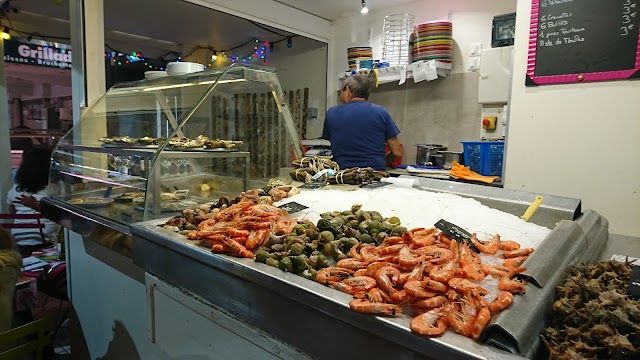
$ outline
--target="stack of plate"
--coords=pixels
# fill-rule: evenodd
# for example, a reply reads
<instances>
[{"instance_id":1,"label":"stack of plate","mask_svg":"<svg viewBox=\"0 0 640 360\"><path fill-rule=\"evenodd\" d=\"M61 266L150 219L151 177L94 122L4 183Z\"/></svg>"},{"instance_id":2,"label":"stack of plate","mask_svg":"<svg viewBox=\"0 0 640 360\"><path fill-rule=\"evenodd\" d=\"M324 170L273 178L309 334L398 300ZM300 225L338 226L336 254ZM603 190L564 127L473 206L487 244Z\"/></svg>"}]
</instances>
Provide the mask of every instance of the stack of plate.
<instances>
[{"instance_id":1,"label":"stack of plate","mask_svg":"<svg viewBox=\"0 0 640 360\"><path fill-rule=\"evenodd\" d=\"M358 61L363 61L372 60L372 47L352 47L347 49L348 61L350 70L357 70Z\"/></svg>"},{"instance_id":2,"label":"stack of plate","mask_svg":"<svg viewBox=\"0 0 640 360\"><path fill-rule=\"evenodd\" d=\"M428 60L435 60L450 63L452 62L453 49L452 32L452 22L448 21L433 21L419 24L415 26L411 41L412 49L413 61Z\"/></svg>"}]
</instances>

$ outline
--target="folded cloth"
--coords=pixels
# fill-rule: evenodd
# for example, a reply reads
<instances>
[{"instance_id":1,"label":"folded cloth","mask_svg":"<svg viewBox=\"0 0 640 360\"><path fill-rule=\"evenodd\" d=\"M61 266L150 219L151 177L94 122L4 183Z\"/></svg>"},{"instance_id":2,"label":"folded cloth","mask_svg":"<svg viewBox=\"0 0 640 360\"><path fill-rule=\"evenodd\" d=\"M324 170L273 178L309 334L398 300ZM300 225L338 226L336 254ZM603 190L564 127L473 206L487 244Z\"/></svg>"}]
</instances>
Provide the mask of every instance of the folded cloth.
<instances>
[{"instance_id":1,"label":"folded cloth","mask_svg":"<svg viewBox=\"0 0 640 360\"><path fill-rule=\"evenodd\" d=\"M497 176L484 176L470 170L470 168L459 164L458 162L454 161L450 173L451 176L457 179L462 179L481 182L485 183L490 184L501 178Z\"/></svg>"}]
</instances>

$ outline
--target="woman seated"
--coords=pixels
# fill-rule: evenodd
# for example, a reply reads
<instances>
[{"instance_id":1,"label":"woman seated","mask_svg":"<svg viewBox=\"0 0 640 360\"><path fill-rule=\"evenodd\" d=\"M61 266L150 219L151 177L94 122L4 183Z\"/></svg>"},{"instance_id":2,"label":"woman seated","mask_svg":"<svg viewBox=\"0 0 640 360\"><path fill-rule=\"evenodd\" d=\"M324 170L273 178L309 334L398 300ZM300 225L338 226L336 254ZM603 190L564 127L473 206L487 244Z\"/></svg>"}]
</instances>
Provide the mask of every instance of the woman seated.
<instances>
[{"instance_id":1,"label":"woman seated","mask_svg":"<svg viewBox=\"0 0 640 360\"><path fill-rule=\"evenodd\" d=\"M18 214L38 214L40 209L40 199L48 195L47 188L49 184L49 173L51 157L51 150L43 148L34 148L24 153L22 162L16 173L15 183L8 193L7 200L11 213ZM32 250L40 248L48 242L54 240L57 235L59 230L59 226L50 220L42 219L39 221L44 224L44 240L39 229L12 229L12 234L22 254L28 253ZM33 224L35 220L27 219L16 219L13 223L20 223Z\"/></svg>"},{"instance_id":2,"label":"woman seated","mask_svg":"<svg viewBox=\"0 0 640 360\"><path fill-rule=\"evenodd\" d=\"M13 310L12 305L16 282L21 272L22 262L22 258L19 253L15 250L15 245L8 232L4 228L0 227L0 333L11 329L12 325L12 318Z\"/></svg>"}]
</instances>

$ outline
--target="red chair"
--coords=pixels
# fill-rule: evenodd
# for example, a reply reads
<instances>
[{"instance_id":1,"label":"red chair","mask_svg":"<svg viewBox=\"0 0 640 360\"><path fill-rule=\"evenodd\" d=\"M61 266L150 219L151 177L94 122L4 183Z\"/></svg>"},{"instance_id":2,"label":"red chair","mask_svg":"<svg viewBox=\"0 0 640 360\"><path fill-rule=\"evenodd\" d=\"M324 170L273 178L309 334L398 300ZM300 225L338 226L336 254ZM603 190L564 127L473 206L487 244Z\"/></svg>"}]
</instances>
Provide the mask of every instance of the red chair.
<instances>
[{"instance_id":1,"label":"red chair","mask_svg":"<svg viewBox=\"0 0 640 360\"><path fill-rule=\"evenodd\" d=\"M41 214L0 214L0 226L8 230L13 229L38 229L43 242L45 242L45 237L44 232L45 224L40 221L44 218ZM32 223L24 223L4 222L4 220L36 220Z\"/></svg>"}]
</instances>

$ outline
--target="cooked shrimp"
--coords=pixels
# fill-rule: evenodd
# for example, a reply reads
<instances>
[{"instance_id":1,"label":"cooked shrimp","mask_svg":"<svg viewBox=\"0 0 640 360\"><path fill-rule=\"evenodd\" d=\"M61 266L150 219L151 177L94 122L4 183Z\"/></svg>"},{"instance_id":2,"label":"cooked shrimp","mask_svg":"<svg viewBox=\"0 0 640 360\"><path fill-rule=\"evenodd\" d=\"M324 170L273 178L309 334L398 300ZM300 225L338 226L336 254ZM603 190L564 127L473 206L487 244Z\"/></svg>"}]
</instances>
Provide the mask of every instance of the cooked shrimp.
<instances>
[{"instance_id":1,"label":"cooked shrimp","mask_svg":"<svg viewBox=\"0 0 640 360\"><path fill-rule=\"evenodd\" d=\"M400 306L392 304L382 303L374 303L361 299L354 299L348 304L352 310L364 313L385 315L392 316L396 316L402 313L402 309Z\"/></svg>"},{"instance_id":2,"label":"cooked shrimp","mask_svg":"<svg viewBox=\"0 0 640 360\"><path fill-rule=\"evenodd\" d=\"M234 228L228 228L227 230L227 234L231 237L233 238L238 237L247 237L251 234L250 233L248 230L241 230Z\"/></svg>"},{"instance_id":3,"label":"cooked shrimp","mask_svg":"<svg viewBox=\"0 0 640 360\"><path fill-rule=\"evenodd\" d=\"M475 232L471 237L471 241L478 250L484 254L494 255L498 252L500 245L500 236L497 234L493 236L491 240L484 242L480 242L476 237Z\"/></svg>"},{"instance_id":4,"label":"cooked shrimp","mask_svg":"<svg viewBox=\"0 0 640 360\"><path fill-rule=\"evenodd\" d=\"M439 293L445 293L449 288L450 287L445 284L429 278L427 278L423 281L423 285L426 289Z\"/></svg>"},{"instance_id":5,"label":"cooked shrimp","mask_svg":"<svg viewBox=\"0 0 640 360\"><path fill-rule=\"evenodd\" d=\"M506 240L501 240L499 248L499 250L506 251L512 251L520 249L520 244L514 241Z\"/></svg>"},{"instance_id":6,"label":"cooked shrimp","mask_svg":"<svg viewBox=\"0 0 640 360\"><path fill-rule=\"evenodd\" d=\"M431 245L433 246L427 246L419 248L414 250L414 252L426 255L428 261L434 264L441 264L449 261L453 259L454 255L450 250Z\"/></svg>"},{"instance_id":7,"label":"cooked shrimp","mask_svg":"<svg viewBox=\"0 0 640 360\"><path fill-rule=\"evenodd\" d=\"M366 275L367 276L375 278L377 271L382 268L390 265L384 262L375 262L370 264L369 264L366 269L367 272Z\"/></svg>"},{"instance_id":8,"label":"cooked shrimp","mask_svg":"<svg viewBox=\"0 0 640 360\"><path fill-rule=\"evenodd\" d=\"M499 255L500 258L506 259L530 255L534 250L533 248L522 248L517 250L506 252L504 253Z\"/></svg>"},{"instance_id":9,"label":"cooked shrimp","mask_svg":"<svg viewBox=\"0 0 640 360\"><path fill-rule=\"evenodd\" d=\"M268 238L270 234L269 235L268 229L260 229L262 230L252 231L250 234L247 238L247 240L245 243L245 247L250 250L255 248L259 246Z\"/></svg>"},{"instance_id":10,"label":"cooked shrimp","mask_svg":"<svg viewBox=\"0 0 640 360\"><path fill-rule=\"evenodd\" d=\"M457 305L451 305L449 310L447 313L447 319L452 329L459 334L468 337L472 336L475 323L476 310L473 302L465 298L460 299L460 305L459 310Z\"/></svg>"},{"instance_id":11,"label":"cooked shrimp","mask_svg":"<svg viewBox=\"0 0 640 360\"><path fill-rule=\"evenodd\" d=\"M399 255L399 264L403 266L410 266L412 267L422 262L426 259L426 255L414 253L407 245L400 250Z\"/></svg>"},{"instance_id":12,"label":"cooked shrimp","mask_svg":"<svg viewBox=\"0 0 640 360\"><path fill-rule=\"evenodd\" d=\"M494 314L499 312L505 309L510 306L513 301L514 297L512 293L507 291L500 291L496 299L491 302L488 306L489 310Z\"/></svg>"},{"instance_id":13,"label":"cooked shrimp","mask_svg":"<svg viewBox=\"0 0 640 360\"><path fill-rule=\"evenodd\" d=\"M526 288L524 284L525 283L518 280L513 280L505 276L505 277L500 278L498 285L498 289L502 291L508 291L512 293L523 293L523 295L526 291Z\"/></svg>"},{"instance_id":14,"label":"cooked shrimp","mask_svg":"<svg viewBox=\"0 0 640 360\"><path fill-rule=\"evenodd\" d=\"M454 278L450 280L449 279L448 283L452 288L465 294L469 294L476 293L482 295L487 295L489 291L477 285L466 279L460 278Z\"/></svg>"},{"instance_id":15,"label":"cooked shrimp","mask_svg":"<svg viewBox=\"0 0 640 360\"><path fill-rule=\"evenodd\" d=\"M429 271L429 277L434 280L444 283L447 282L454 277L455 271L457 267L456 263L452 261L440 266L436 267L436 266L432 267Z\"/></svg>"},{"instance_id":16,"label":"cooked shrimp","mask_svg":"<svg viewBox=\"0 0 640 360\"><path fill-rule=\"evenodd\" d=\"M483 280L486 276L484 272L483 271L482 266L476 263L470 263L472 264L468 264L463 267L463 271L466 277L467 278L471 280L478 281Z\"/></svg>"},{"instance_id":17,"label":"cooked shrimp","mask_svg":"<svg viewBox=\"0 0 640 360\"><path fill-rule=\"evenodd\" d=\"M346 258L348 259L343 259L338 261L336 264L337 267L348 269L355 271L361 269L367 268L367 264L361 261L355 260L356 259Z\"/></svg>"},{"instance_id":18,"label":"cooked shrimp","mask_svg":"<svg viewBox=\"0 0 640 360\"><path fill-rule=\"evenodd\" d=\"M357 244L353 246L350 248L349 253L350 258L352 258L359 261L363 261L361 254L358 252L358 248L360 248L361 244Z\"/></svg>"},{"instance_id":19,"label":"cooked shrimp","mask_svg":"<svg viewBox=\"0 0 640 360\"><path fill-rule=\"evenodd\" d=\"M427 291L423 286L423 281L410 281L403 285L405 286L402 288L407 291L408 294L417 299L428 298L434 297L436 294L432 292Z\"/></svg>"},{"instance_id":20,"label":"cooked shrimp","mask_svg":"<svg viewBox=\"0 0 640 360\"><path fill-rule=\"evenodd\" d=\"M398 244L409 243L402 238L403 237L396 236L393 236L385 238L381 244L381 246L397 245Z\"/></svg>"},{"instance_id":21,"label":"cooked shrimp","mask_svg":"<svg viewBox=\"0 0 640 360\"><path fill-rule=\"evenodd\" d=\"M472 336L474 340L478 340L482 332L491 318L491 313L487 307L482 307L478 313L474 325L473 329Z\"/></svg>"},{"instance_id":22,"label":"cooked shrimp","mask_svg":"<svg viewBox=\"0 0 640 360\"><path fill-rule=\"evenodd\" d=\"M212 251L216 253L228 253L233 251L230 247L225 244L224 244L218 243L220 244L213 244L211 248Z\"/></svg>"},{"instance_id":23,"label":"cooked shrimp","mask_svg":"<svg viewBox=\"0 0 640 360\"><path fill-rule=\"evenodd\" d=\"M354 290L354 288L342 282L339 282L329 281L328 284L330 287L340 291L346 293L355 297L355 294L359 292Z\"/></svg>"},{"instance_id":24,"label":"cooked shrimp","mask_svg":"<svg viewBox=\"0 0 640 360\"><path fill-rule=\"evenodd\" d=\"M253 258L254 254L249 250L248 250L241 244L231 238L225 236L223 240L224 244L225 244L230 247L233 251L243 257L248 258Z\"/></svg>"},{"instance_id":25,"label":"cooked shrimp","mask_svg":"<svg viewBox=\"0 0 640 360\"><path fill-rule=\"evenodd\" d=\"M399 303L403 303L409 300L411 298L410 297L409 293L405 290L399 290L390 295L392 302L397 304Z\"/></svg>"},{"instance_id":26,"label":"cooked shrimp","mask_svg":"<svg viewBox=\"0 0 640 360\"><path fill-rule=\"evenodd\" d=\"M447 328L447 323L445 319L445 311L439 308L438 309L434 309L419 315L413 318L410 323L410 327L412 331L425 336L434 336L442 334Z\"/></svg>"},{"instance_id":27,"label":"cooked shrimp","mask_svg":"<svg viewBox=\"0 0 640 360\"><path fill-rule=\"evenodd\" d=\"M389 295L387 294L382 290L378 288L373 288L364 293L367 300L371 302L378 303L392 303L393 301Z\"/></svg>"},{"instance_id":28,"label":"cooked shrimp","mask_svg":"<svg viewBox=\"0 0 640 360\"><path fill-rule=\"evenodd\" d=\"M369 263L373 262L377 258L378 258L377 250L376 246L372 244L373 245L367 245L361 246L360 250L361 260L362 261Z\"/></svg>"},{"instance_id":29,"label":"cooked shrimp","mask_svg":"<svg viewBox=\"0 0 640 360\"><path fill-rule=\"evenodd\" d=\"M354 272L348 269L336 267L327 267L327 268L320 269L316 275L316 281L322 284L326 284L330 281L338 282L350 276Z\"/></svg>"},{"instance_id":30,"label":"cooked shrimp","mask_svg":"<svg viewBox=\"0 0 640 360\"><path fill-rule=\"evenodd\" d=\"M382 246L377 248L377 254L379 255L383 255L394 254L398 252L403 248L406 246L403 244L398 244L396 245Z\"/></svg>"},{"instance_id":31,"label":"cooked shrimp","mask_svg":"<svg viewBox=\"0 0 640 360\"><path fill-rule=\"evenodd\" d=\"M352 287L355 292L367 291L377 286L377 283L375 279L370 277L364 276L355 276L346 279L341 282L351 287Z\"/></svg>"},{"instance_id":32,"label":"cooked shrimp","mask_svg":"<svg viewBox=\"0 0 640 360\"><path fill-rule=\"evenodd\" d=\"M449 300L454 301L459 300L462 296L462 294L458 292L454 289L449 289L445 294L445 295Z\"/></svg>"},{"instance_id":33,"label":"cooked shrimp","mask_svg":"<svg viewBox=\"0 0 640 360\"><path fill-rule=\"evenodd\" d=\"M409 273L407 280L408 281L420 281L422 280L424 276L424 272L426 267L426 263L423 263L416 265L413 270Z\"/></svg>"},{"instance_id":34,"label":"cooked shrimp","mask_svg":"<svg viewBox=\"0 0 640 360\"><path fill-rule=\"evenodd\" d=\"M526 271L526 267L521 267L517 268L509 267L498 265L486 265L482 267L484 273L498 279L505 277L511 278L516 274Z\"/></svg>"},{"instance_id":35,"label":"cooked shrimp","mask_svg":"<svg viewBox=\"0 0 640 360\"><path fill-rule=\"evenodd\" d=\"M430 309L442 306L449 300L444 296L440 295L439 296L435 296L430 298L422 299L417 301L416 304L419 308L424 309Z\"/></svg>"},{"instance_id":36,"label":"cooked shrimp","mask_svg":"<svg viewBox=\"0 0 640 360\"><path fill-rule=\"evenodd\" d=\"M510 258L505 260L502 265L505 267L510 268L517 268L529 257L527 256L519 256L521 257Z\"/></svg>"},{"instance_id":37,"label":"cooked shrimp","mask_svg":"<svg viewBox=\"0 0 640 360\"><path fill-rule=\"evenodd\" d=\"M375 277L378 283L379 287L386 291L390 296L397 291L394 287L398 280L400 274L399 270L393 267L389 266L384 266L377 271Z\"/></svg>"},{"instance_id":38,"label":"cooked shrimp","mask_svg":"<svg viewBox=\"0 0 640 360\"><path fill-rule=\"evenodd\" d=\"M367 269L360 269L356 271L353 274L353 276L367 276Z\"/></svg>"}]
</instances>

